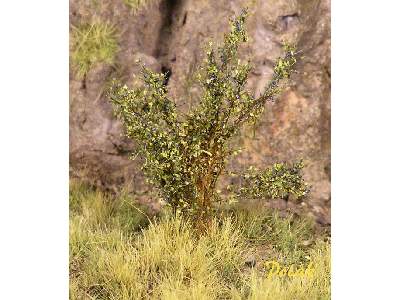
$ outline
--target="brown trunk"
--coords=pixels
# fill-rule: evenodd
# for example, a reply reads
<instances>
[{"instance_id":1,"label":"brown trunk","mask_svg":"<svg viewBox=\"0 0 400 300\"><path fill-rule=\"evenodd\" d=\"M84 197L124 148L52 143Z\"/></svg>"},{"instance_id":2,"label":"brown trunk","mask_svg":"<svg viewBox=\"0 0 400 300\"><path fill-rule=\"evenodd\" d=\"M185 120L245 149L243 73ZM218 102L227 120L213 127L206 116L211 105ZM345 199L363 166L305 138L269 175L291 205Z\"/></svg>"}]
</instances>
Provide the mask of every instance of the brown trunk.
<instances>
[{"instance_id":1,"label":"brown trunk","mask_svg":"<svg viewBox=\"0 0 400 300\"><path fill-rule=\"evenodd\" d=\"M197 209L195 219L196 224L196 228L201 232L206 232L211 225L211 201L209 193L210 186L209 182L210 176L205 176L198 180L197 188L199 192L199 196L197 200Z\"/></svg>"}]
</instances>

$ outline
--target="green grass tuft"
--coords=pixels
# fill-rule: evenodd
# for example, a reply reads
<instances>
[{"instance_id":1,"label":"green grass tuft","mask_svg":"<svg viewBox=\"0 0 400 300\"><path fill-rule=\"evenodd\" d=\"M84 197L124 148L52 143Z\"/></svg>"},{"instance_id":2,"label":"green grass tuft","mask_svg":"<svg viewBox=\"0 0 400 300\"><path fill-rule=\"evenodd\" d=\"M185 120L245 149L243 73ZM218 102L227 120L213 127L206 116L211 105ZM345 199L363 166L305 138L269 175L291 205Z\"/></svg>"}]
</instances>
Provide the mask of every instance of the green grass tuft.
<instances>
[{"instance_id":1,"label":"green grass tuft","mask_svg":"<svg viewBox=\"0 0 400 300\"><path fill-rule=\"evenodd\" d=\"M123 0L125 4L131 8L134 13L136 13L141 9L146 8L151 4L159 0Z\"/></svg>"},{"instance_id":2,"label":"green grass tuft","mask_svg":"<svg viewBox=\"0 0 400 300\"><path fill-rule=\"evenodd\" d=\"M231 215L235 220L237 224L241 229L247 241L255 247L262 247L268 250L269 255L274 257L277 260L288 264L293 263L304 263L308 261L308 251L311 245L315 244L316 240L316 233L313 220L305 217L296 217L291 214L284 218L279 216L279 212L265 208L259 205L250 205L242 206L223 211L223 215ZM324 235L317 238L323 239Z\"/></svg>"},{"instance_id":3,"label":"green grass tuft","mask_svg":"<svg viewBox=\"0 0 400 300\"><path fill-rule=\"evenodd\" d=\"M82 77L86 75L93 65L97 63L102 63L113 64L115 59L115 55L118 50L117 33L115 27L109 24L97 22L92 24L72 28L71 39L71 58L72 66L78 77Z\"/></svg>"}]
</instances>

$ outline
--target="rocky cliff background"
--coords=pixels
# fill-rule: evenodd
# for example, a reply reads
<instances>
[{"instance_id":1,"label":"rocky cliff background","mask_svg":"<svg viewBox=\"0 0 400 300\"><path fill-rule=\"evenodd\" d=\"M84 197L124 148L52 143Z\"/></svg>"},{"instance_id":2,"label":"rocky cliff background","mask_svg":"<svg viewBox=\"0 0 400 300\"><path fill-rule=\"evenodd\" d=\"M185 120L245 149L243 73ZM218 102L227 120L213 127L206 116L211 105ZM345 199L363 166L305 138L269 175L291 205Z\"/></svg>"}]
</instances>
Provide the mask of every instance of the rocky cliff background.
<instances>
[{"instance_id":1,"label":"rocky cliff background","mask_svg":"<svg viewBox=\"0 0 400 300\"><path fill-rule=\"evenodd\" d=\"M203 46L208 40L221 41L224 33L229 30L228 20L245 6L249 6L251 11L247 24L250 40L242 49L242 59L251 59L254 66L249 82L249 88L256 94L260 92L272 74L273 61L280 55L283 40L295 41L305 56L297 68L299 73L294 76L292 84L275 103L269 103L260 123L254 128L248 128L237 142L245 150L232 160L229 165L240 168L249 165L265 166L277 161L294 161L302 157L305 162L305 178L313 186L308 200L300 204L287 204L283 201L273 201L268 204L281 209L303 210L312 215L322 224L330 224L330 0L246 0L157 0L136 11L122 0L70 0L70 22L71 28L100 21L114 25L118 33L118 49L114 63L96 63L83 78L70 71L70 174L106 189L116 190L123 186L127 187L141 199L155 206L156 202L140 171L140 162L127 159L135 144L122 136L122 124L113 116L112 109L104 93L105 87L111 78L116 77L131 85L137 80L138 68L135 62L138 58L157 71L169 72L170 76L168 84L169 90L184 111L196 102L195 96L198 91L193 76L197 66L202 62Z\"/></svg>"}]
</instances>

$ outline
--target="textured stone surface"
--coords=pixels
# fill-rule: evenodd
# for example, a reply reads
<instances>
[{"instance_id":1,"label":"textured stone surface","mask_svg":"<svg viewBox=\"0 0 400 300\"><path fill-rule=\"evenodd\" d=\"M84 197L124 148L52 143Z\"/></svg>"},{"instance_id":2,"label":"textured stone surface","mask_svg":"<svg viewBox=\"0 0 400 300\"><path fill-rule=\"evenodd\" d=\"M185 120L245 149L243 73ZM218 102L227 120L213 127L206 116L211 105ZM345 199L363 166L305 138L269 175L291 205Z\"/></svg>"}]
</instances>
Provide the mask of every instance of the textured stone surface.
<instances>
[{"instance_id":1,"label":"textured stone surface","mask_svg":"<svg viewBox=\"0 0 400 300\"><path fill-rule=\"evenodd\" d=\"M178 105L183 111L195 103L198 90L193 79L193 72L202 60L204 42L210 40L221 41L228 28L228 18L239 12L242 6L250 3L251 14L248 20L249 42L241 50L241 57L251 59L254 69L250 77L248 88L256 94L260 93L272 74L273 61L281 54L281 41L286 40L295 41L303 52L304 58L298 66L299 73L295 76L293 85L274 103L269 103L261 121L256 128L248 128L238 142L244 151L229 164L233 167L243 167L249 164L261 166L277 161L291 161L301 158L306 162L305 177L313 186L309 200L303 206L323 224L330 223L330 0L320 0L229 1L191 0L157 1L136 15L120 0L95 2L70 0L70 21L73 26L94 21L99 19L116 25L120 34L119 39L120 49L114 66L96 65L83 80L78 80L71 71L70 78L70 162L72 175L82 177L106 188L112 188L128 182L134 191L141 193L149 189L144 183L138 162L128 160L129 153L133 148L133 144L121 136L123 126L114 118L110 105L104 95L104 86L111 77L119 77L129 85L135 82L138 69L134 62L140 59L155 70L170 70L169 90L171 94L178 99Z\"/></svg>"}]
</instances>

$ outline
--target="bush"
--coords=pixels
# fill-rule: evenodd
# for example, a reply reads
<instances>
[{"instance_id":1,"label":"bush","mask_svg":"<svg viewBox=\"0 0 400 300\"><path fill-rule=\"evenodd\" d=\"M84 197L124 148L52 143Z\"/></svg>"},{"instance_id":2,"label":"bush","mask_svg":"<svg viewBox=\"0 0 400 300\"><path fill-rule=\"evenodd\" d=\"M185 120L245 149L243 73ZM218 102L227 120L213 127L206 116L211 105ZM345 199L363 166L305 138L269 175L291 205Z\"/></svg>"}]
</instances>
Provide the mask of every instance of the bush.
<instances>
[{"instance_id":1,"label":"bush","mask_svg":"<svg viewBox=\"0 0 400 300\"><path fill-rule=\"evenodd\" d=\"M229 143L244 125L258 120L263 111L265 102L273 100L281 91L293 72L297 60L295 47L289 44L284 44L285 55L276 61L273 77L262 95L256 98L246 91L245 87L251 67L249 63L241 62L238 58L238 46L248 39L245 27L247 13L246 9L235 19L231 20L232 31L225 35L223 46L214 49L212 42L207 47L205 63L198 72L198 80L204 91L199 104L187 114L178 112L175 102L169 98L166 83L166 74L157 74L142 65L144 87L132 89L114 81L109 95L118 116L125 125L127 136L137 141L137 154L144 158L143 169L150 183L157 187L165 201L175 209L192 212L203 225L209 218L213 202L220 197L216 192L216 182L225 169L227 159L234 151ZM272 198L293 196L302 197L307 193L307 185L302 178L300 172L303 166L300 162L291 166L284 164L277 164L264 170L251 169L243 174L243 186L232 188L234 197Z\"/></svg>"}]
</instances>

